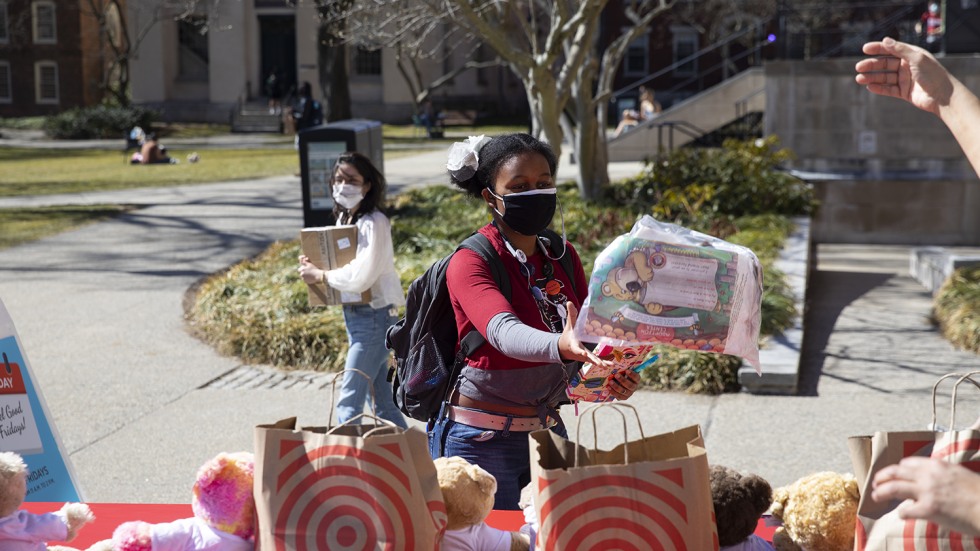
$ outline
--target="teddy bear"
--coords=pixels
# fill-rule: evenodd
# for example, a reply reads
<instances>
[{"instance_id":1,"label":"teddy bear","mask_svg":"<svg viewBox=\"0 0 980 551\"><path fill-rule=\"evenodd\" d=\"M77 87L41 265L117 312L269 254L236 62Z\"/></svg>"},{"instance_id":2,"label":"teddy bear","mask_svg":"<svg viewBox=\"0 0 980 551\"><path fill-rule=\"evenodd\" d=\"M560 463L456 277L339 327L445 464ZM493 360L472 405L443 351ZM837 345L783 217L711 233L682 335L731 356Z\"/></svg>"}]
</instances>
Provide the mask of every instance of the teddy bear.
<instances>
[{"instance_id":1,"label":"teddy bear","mask_svg":"<svg viewBox=\"0 0 980 551\"><path fill-rule=\"evenodd\" d=\"M726 466L712 465L709 472L710 486L719 539L720 551L772 551L772 546L762 538L754 534L760 518L769 508L772 502L772 487L765 479L753 474L744 475Z\"/></svg>"},{"instance_id":2,"label":"teddy bear","mask_svg":"<svg viewBox=\"0 0 980 551\"><path fill-rule=\"evenodd\" d=\"M485 520L492 510L497 483L492 474L460 457L441 457L434 460L445 505L448 521L441 548L444 551L459 551L473 549L493 549L503 551L528 551L530 547L530 539L527 534L497 529L486 524Z\"/></svg>"},{"instance_id":3,"label":"teddy bear","mask_svg":"<svg viewBox=\"0 0 980 551\"><path fill-rule=\"evenodd\" d=\"M20 455L14 452L0 452L0 548L4 551L44 551L48 549L69 550L65 547L47 547L45 541L71 541L85 524L95 519L88 505L81 503L67 503L56 513L35 514L20 509L26 497L28 468Z\"/></svg>"},{"instance_id":4,"label":"teddy bear","mask_svg":"<svg viewBox=\"0 0 980 551\"><path fill-rule=\"evenodd\" d=\"M857 509L861 492L854 475L823 471L806 475L789 485L775 490L771 510L772 516L783 524L774 533L773 542L776 551L849 551L853 549Z\"/></svg>"},{"instance_id":5,"label":"teddy bear","mask_svg":"<svg viewBox=\"0 0 980 551\"><path fill-rule=\"evenodd\" d=\"M662 304L647 296L647 287L654 277L654 270L649 266L646 253L641 250L634 250L627 255L622 267L617 266L608 271L606 280L601 287L602 294L623 301L632 301L642 305L649 314L654 315L662 313L664 309Z\"/></svg>"},{"instance_id":6,"label":"teddy bear","mask_svg":"<svg viewBox=\"0 0 980 551\"><path fill-rule=\"evenodd\" d=\"M193 488L192 505L193 517L166 523L152 524L141 521L131 521L121 524L114 530L112 538L94 545L88 551L248 551L254 550L255 506L253 490L254 472L254 456L250 452L227 453L222 452L200 467Z\"/></svg>"}]
</instances>

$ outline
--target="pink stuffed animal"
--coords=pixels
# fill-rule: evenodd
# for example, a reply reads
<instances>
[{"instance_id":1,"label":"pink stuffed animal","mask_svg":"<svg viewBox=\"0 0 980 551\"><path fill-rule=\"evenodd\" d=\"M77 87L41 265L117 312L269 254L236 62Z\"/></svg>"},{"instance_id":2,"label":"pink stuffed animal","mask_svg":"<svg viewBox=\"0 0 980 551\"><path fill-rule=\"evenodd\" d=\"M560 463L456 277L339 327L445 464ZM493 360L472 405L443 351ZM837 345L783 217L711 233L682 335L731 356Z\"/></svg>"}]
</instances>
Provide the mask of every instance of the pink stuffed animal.
<instances>
[{"instance_id":1,"label":"pink stuffed animal","mask_svg":"<svg viewBox=\"0 0 980 551\"><path fill-rule=\"evenodd\" d=\"M253 543L255 507L253 493L254 465L253 455L247 452L232 453L221 453L206 463L199 469L193 489L192 509L195 517L177 520L169 523L151 524L139 521L126 522L116 528L111 541L103 542L90 550L136 551L250 551L255 547Z\"/></svg>"},{"instance_id":2,"label":"pink stuffed animal","mask_svg":"<svg viewBox=\"0 0 980 551\"><path fill-rule=\"evenodd\" d=\"M43 551L47 549L46 541L70 541L76 536L81 527L95 519L88 506L81 503L67 503L56 513L35 514L20 509L26 496L28 469L21 456L13 452L0 452L0 548L4 551Z\"/></svg>"}]
</instances>

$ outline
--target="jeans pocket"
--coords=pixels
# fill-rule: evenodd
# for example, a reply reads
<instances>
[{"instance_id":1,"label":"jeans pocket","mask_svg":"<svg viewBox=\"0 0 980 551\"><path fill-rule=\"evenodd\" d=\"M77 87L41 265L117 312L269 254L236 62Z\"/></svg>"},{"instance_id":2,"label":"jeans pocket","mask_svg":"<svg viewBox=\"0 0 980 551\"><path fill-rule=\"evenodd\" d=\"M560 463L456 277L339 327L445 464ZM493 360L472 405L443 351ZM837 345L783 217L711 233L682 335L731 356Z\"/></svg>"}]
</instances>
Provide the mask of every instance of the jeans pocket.
<instances>
[{"instance_id":1,"label":"jeans pocket","mask_svg":"<svg viewBox=\"0 0 980 551\"><path fill-rule=\"evenodd\" d=\"M446 436L447 443L447 447L449 447L448 443L465 444L490 441L497 436L497 431L457 423L453 423Z\"/></svg>"}]
</instances>

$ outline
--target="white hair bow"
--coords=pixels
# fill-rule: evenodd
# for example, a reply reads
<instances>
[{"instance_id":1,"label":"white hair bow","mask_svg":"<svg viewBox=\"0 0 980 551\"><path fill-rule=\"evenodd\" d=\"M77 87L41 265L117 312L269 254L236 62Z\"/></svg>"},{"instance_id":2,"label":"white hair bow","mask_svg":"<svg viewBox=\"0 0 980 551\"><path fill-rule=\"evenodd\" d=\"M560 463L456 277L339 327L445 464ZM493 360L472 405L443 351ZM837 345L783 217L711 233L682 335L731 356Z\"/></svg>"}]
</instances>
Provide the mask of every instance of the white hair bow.
<instances>
[{"instance_id":1,"label":"white hair bow","mask_svg":"<svg viewBox=\"0 0 980 551\"><path fill-rule=\"evenodd\" d=\"M447 168L457 180L464 181L472 177L476 172L479 165L479 152L485 144L492 139L483 135L479 136L470 136L466 141L453 143L449 151L447 164Z\"/></svg>"}]
</instances>

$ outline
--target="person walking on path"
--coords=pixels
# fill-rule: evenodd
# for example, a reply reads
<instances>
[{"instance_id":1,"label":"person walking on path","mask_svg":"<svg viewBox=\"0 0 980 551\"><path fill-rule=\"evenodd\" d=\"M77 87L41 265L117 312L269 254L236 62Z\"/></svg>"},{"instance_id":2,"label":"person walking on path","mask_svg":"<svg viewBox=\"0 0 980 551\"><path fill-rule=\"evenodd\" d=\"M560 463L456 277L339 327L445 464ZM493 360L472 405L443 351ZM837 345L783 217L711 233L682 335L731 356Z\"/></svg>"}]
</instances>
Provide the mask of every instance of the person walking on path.
<instances>
[{"instance_id":1,"label":"person walking on path","mask_svg":"<svg viewBox=\"0 0 980 551\"><path fill-rule=\"evenodd\" d=\"M332 270L322 270L313 265L305 254L299 256L299 274L308 285L321 282L340 291L359 294L370 289L371 303L343 305L343 310L349 345L340 395L335 408L339 422L343 423L362 413L368 397L369 384L373 389L373 399L377 415L404 428L409 426L393 401L391 386L387 379L388 351L385 345L386 330L397 321L397 308L406 302L395 267L390 222L382 210L385 192L385 178L364 154L353 152L341 154L337 162L332 182L337 225L353 224L357 226L358 236L356 256L348 265ZM366 377L353 371L361 371Z\"/></svg>"}]
</instances>

